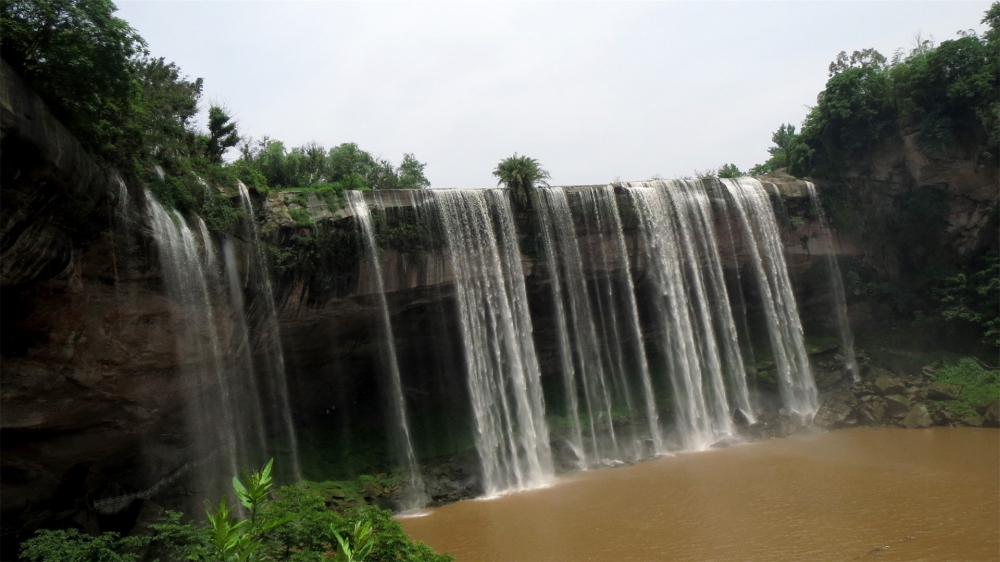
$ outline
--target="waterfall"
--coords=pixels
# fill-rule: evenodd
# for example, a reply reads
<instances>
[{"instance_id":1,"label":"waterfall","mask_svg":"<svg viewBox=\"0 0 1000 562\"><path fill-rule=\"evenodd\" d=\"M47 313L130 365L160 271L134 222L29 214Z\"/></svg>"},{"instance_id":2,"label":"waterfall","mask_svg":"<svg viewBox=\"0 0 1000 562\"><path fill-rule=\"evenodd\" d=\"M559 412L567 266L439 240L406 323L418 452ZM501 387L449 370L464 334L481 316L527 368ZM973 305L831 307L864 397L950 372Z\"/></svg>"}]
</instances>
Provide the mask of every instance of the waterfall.
<instances>
[{"instance_id":1,"label":"waterfall","mask_svg":"<svg viewBox=\"0 0 1000 562\"><path fill-rule=\"evenodd\" d=\"M833 238L832 233L819 200L819 196L813 183L806 181L805 183L813 212L820 224L821 232L824 238L830 241L830 248L826 255L831 287L835 301L835 314L837 319L839 336L845 357L845 369L855 381L859 380L859 371L855 355L853 334L850 328L846 305L846 299L842 277L837 258L833 248Z\"/></svg>"},{"instance_id":2,"label":"waterfall","mask_svg":"<svg viewBox=\"0 0 1000 562\"><path fill-rule=\"evenodd\" d=\"M730 399L751 416L742 360L738 351L738 340L725 286L708 197L700 181L675 180L625 184L624 188L637 213L651 280L655 288L651 299L658 321L660 346L666 358L674 400L677 427L684 448L697 450L709 447L719 436L733 434ZM724 384L727 372L731 382L730 390Z\"/></svg>"},{"instance_id":3,"label":"waterfall","mask_svg":"<svg viewBox=\"0 0 1000 562\"><path fill-rule=\"evenodd\" d=\"M259 228L254 217L254 209L248 189L242 182L238 182L241 205L245 214L244 234L251 244L246 267L247 274L243 286L237 286L238 278L234 273L229 275L231 296L234 306L243 305L242 287L249 287L253 292L254 298L250 309L243 314L243 333L255 336L246 341L248 359L258 356L262 358L263 385L269 398L268 405L270 424L274 434L287 442L280 450L287 456L291 471L291 479L296 482L302 479L297 440L288 393L286 371L276 307L268 262L260 238ZM247 329L247 324L253 326L252 330ZM254 369L252 362L248 368ZM252 349L256 353L249 355Z\"/></svg>"},{"instance_id":4,"label":"waterfall","mask_svg":"<svg viewBox=\"0 0 1000 562\"><path fill-rule=\"evenodd\" d=\"M727 190L745 235L753 269L757 280L778 375L780 390L785 407L809 418L818 410L817 391L806 352L801 324L784 257L784 252L770 199L759 181L753 178L721 179Z\"/></svg>"},{"instance_id":5,"label":"waterfall","mask_svg":"<svg viewBox=\"0 0 1000 562\"><path fill-rule=\"evenodd\" d=\"M617 349L619 378L627 380L625 358L629 354L620 343L623 338L632 342L633 369L638 373L646 421L654 455L664 453L663 439L656 407L642 330L640 326L638 308L625 238L615 192L613 186L602 186L580 191L586 216L594 218L587 231L597 233L600 239L598 246L603 267L608 274L604 298L599 302L607 302ZM614 306L616 293L623 293L626 301L621 305L627 315L624 328L620 328ZM617 268L624 283L616 292L610 280L611 271ZM614 240L611 248L613 257L609 257L604 238L605 233ZM629 409L635 416L634 405L630 403ZM640 448L635 452L639 453L644 449ZM625 381L626 392L629 387Z\"/></svg>"},{"instance_id":6,"label":"waterfall","mask_svg":"<svg viewBox=\"0 0 1000 562\"><path fill-rule=\"evenodd\" d=\"M376 244L370 211L361 191L347 191L347 198L352 210L360 225L362 231L366 255L373 271L373 276L380 305L380 322L382 333L380 340L385 370L388 372L388 393L391 401L390 416L390 431L394 433L394 438L408 483L409 504L408 508L420 507L426 504L424 485L412 443L408 417L402 386L391 322L386 298L378 248Z\"/></svg>"},{"instance_id":7,"label":"waterfall","mask_svg":"<svg viewBox=\"0 0 1000 562\"><path fill-rule=\"evenodd\" d=\"M476 448L480 458L485 492L490 496L507 491L543 485L550 480L553 470L538 364L535 354L523 272L511 207L505 190L431 190L438 209L454 271L465 363L474 416Z\"/></svg>"},{"instance_id":8,"label":"waterfall","mask_svg":"<svg viewBox=\"0 0 1000 562\"><path fill-rule=\"evenodd\" d=\"M571 440L574 450L579 451L581 468L587 466L587 449L600 460L602 456L617 457L619 452L612 417L611 399L600 355L602 346L598 339L576 236L565 192L559 188L540 188L538 202L539 219L542 230L556 314L556 322L560 353L560 360L571 430ZM580 421L577 378L581 381L589 436L589 442L584 446ZM606 447L599 443L597 432L607 430L610 441Z\"/></svg>"},{"instance_id":9,"label":"waterfall","mask_svg":"<svg viewBox=\"0 0 1000 562\"><path fill-rule=\"evenodd\" d=\"M199 218L200 241L183 216L172 210L168 211L152 197L147 197L147 210L159 254L167 296L170 300L172 330L176 337L176 346L183 388L187 389L186 416L198 457L218 456L229 475L211 469L201 471L201 485L213 494L227 491L228 479L247 463L249 451L264 444L251 442L258 437L255 431L245 431L259 425L254 408L240 409L242 394L226 369L221 344L223 327L216 320L211 289L221 286L211 238L206 236Z\"/></svg>"}]
</instances>

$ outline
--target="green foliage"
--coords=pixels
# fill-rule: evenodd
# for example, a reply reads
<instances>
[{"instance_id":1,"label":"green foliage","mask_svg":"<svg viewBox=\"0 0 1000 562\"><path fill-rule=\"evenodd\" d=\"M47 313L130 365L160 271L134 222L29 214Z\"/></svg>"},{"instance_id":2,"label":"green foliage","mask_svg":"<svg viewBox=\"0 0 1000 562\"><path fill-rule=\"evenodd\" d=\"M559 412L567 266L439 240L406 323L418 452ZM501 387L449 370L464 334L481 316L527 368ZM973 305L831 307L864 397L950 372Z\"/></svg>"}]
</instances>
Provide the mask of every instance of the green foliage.
<instances>
[{"instance_id":1,"label":"green foliage","mask_svg":"<svg viewBox=\"0 0 1000 562\"><path fill-rule=\"evenodd\" d=\"M299 209L290 209L289 212L290 217L294 220L297 226L302 227L312 227L314 224L311 219L307 210L301 208Z\"/></svg>"},{"instance_id":2,"label":"green foliage","mask_svg":"<svg viewBox=\"0 0 1000 562\"><path fill-rule=\"evenodd\" d=\"M140 556L135 552L148 543L150 539L143 537L120 537L118 533L108 532L95 536L85 535L74 529L67 530L38 530L34 537L24 542L21 547L20 556L26 560L40 562L137 562Z\"/></svg>"},{"instance_id":3,"label":"green foliage","mask_svg":"<svg viewBox=\"0 0 1000 562\"><path fill-rule=\"evenodd\" d=\"M259 141L247 140L240 145L241 156L236 164L257 171L263 178L265 183L272 188L286 189L328 185L339 186L336 190L370 189L400 189L429 187L429 183L422 173L425 165L416 160L412 154L405 154L398 169L388 160L373 157L353 143L344 143L327 151L316 142L288 150L282 142L265 137Z\"/></svg>"},{"instance_id":4,"label":"green foliage","mask_svg":"<svg viewBox=\"0 0 1000 562\"><path fill-rule=\"evenodd\" d=\"M372 534L371 522L367 521L356 521L352 534L345 538L337 531L335 522L330 526L338 544L338 551L334 561L339 562L348 562L363 561L373 549L375 543Z\"/></svg>"},{"instance_id":5,"label":"green foliage","mask_svg":"<svg viewBox=\"0 0 1000 562\"><path fill-rule=\"evenodd\" d=\"M902 124L916 125L921 149L928 155L946 155L963 146L980 146L979 167L996 166L1000 161L1000 60L996 53L1000 50L998 3L994 3L982 21L991 27L981 38L970 32L960 33L960 38L942 42L937 48L929 41L919 41L906 57L900 53L890 62L874 49L855 51L850 57L843 51L830 66L830 78L803 124L800 134L780 145L776 132L770 160L751 169L751 173L766 173L787 165L792 175L837 178L849 162L862 159L888 135Z\"/></svg>"},{"instance_id":6,"label":"green foliage","mask_svg":"<svg viewBox=\"0 0 1000 562\"><path fill-rule=\"evenodd\" d=\"M734 178L741 177L747 175L740 171L739 168L734 164L728 163L723 165L718 169L717 173L717 177L722 178Z\"/></svg>"},{"instance_id":7,"label":"green foliage","mask_svg":"<svg viewBox=\"0 0 1000 562\"><path fill-rule=\"evenodd\" d=\"M977 269L970 273L962 272L946 278L943 284L934 291L943 306L942 313L947 320L960 319L980 326L983 331L982 343L1000 347L1000 253L994 250L984 255Z\"/></svg>"},{"instance_id":8,"label":"green foliage","mask_svg":"<svg viewBox=\"0 0 1000 562\"><path fill-rule=\"evenodd\" d=\"M224 109L213 105L209 111L209 138L207 142L206 154L209 160L217 163L222 161L222 157L227 149L236 146L240 139L236 127L236 123L232 121L231 115Z\"/></svg>"},{"instance_id":9,"label":"green foliage","mask_svg":"<svg viewBox=\"0 0 1000 562\"><path fill-rule=\"evenodd\" d=\"M333 530L343 534L353 533L355 526L359 522L369 524L375 543L366 560L370 562L387 562L400 561L423 562L445 562L453 560L451 556L444 554L438 554L425 544L419 541L411 541L399 523L393 520L391 512L372 506L367 506L357 510L334 526Z\"/></svg>"},{"instance_id":10,"label":"green foliage","mask_svg":"<svg viewBox=\"0 0 1000 562\"><path fill-rule=\"evenodd\" d=\"M936 370L934 380L964 386L957 401L964 404L971 409L981 408L997 400L1000 396L1000 370L985 368L973 358L963 358L956 362L947 362Z\"/></svg>"},{"instance_id":11,"label":"green foliage","mask_svg":"<svg viewBox=\"0 0 1000 562\"><path fill-rule=\"evenodd\" d=\"M6 0L0 4L0 55L47 103L56 115L88 150L113 163L128 163L129 151L122 154L123 145L132 145L136 142L133 124L137 113L137 103L141 96L134 74L133 57L144 52L145 42L126 22L113 16L117 8L108 0Z\"/></svg>"},{"instance_id":12,"label":"green foliage","mask_svg":"<svg viewBox=\"0 0 1000 562\"><path fill-rule=\"evenodd\" d=\"M765 163L756 165L749 170L749 175L755 176L774 172L777 170L787 168L789 164L788 157L788 153L793 143L797 140L796 127L790 124L782 124L776 132L772 134L772 140L775 145L767 149L771 156Z\"/></svg>"},{"instance_id":13,"label":"green foliage","mask_svg":"<svg viewBox=\"0 0 1000 562\"><path fill-rule=\"evenodd\" d=\"M515 205L520 208L530 208L536 187L549 185L544 181L551 177L549 173L542 168L538 160L525 156L518 156L516 152L514 155L503 160L499 163L492 173L498 180L498 184L506 187L510 190L510 194Z\"/></svg>"},{"instance_id":14,"label":"green foliage","mask_svg":"<svg viewBox=\"0 0 1000 562\"><path fill-rule=\"evenodd\" d=\"M426 164L418 161L412 153L405 153L398 169L398 176L399 176L397 188L402 189L420 189L430 187L430 183L424 175L424 171Z\"/></svg>"},{"instance_id":15,"label":"green foliage","mask_svg":"<svg viewBox=\"0 0 1000 562\"><path fill-rule=\"evenodd\" d=\"M718 171L714 169L698 170L696 169L694 172L696 178L701 179L710 179L718 177Z\"/></svg>"},{"instance_id":16,"label":"green foliage","mask_svg":"<svg viewBox=\"0 0 1000 562\"><path fill-rule=\"evenodd\" d=\"M205 527L197 525L191 522L182 523L183 514L167 510L151 528L156 533L152 541L153 547L158 553L166 555L169 560L187 561L194 562L211 559L213 546L210 541Z\"/></svg>"}]
</instances>

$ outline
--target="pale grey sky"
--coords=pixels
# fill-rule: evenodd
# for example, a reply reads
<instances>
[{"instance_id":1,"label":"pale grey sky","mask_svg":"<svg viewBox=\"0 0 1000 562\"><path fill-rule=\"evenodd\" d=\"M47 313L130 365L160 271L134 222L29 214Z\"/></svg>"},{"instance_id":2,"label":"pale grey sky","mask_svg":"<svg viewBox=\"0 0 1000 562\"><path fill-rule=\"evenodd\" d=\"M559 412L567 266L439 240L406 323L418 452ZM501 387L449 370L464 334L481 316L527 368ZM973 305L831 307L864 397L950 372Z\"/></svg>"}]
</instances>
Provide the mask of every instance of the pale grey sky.
<instances>
[{"instance_id":1,"label":"pale grey sky","mask_svg":"<svg viewBox=\"0 0 1000 562\"><path fill-rule=\"evenodd\" d=\"M398 163L403 152L412 152L423 162L433 187L492 187L495 163L516 151L539 159L551 173L554 186L645 179L654 174L672 177L734 161L742 170L766 159L771 133L785 121L798 126L827 80L827 66L839 51L874 47L890 58L896 48L910 48L915 32L939 41L955 38L958 29L983 29L979 22L991 2L597 2L505 3L164 1L119 1L119 14L148 41L152 54L177 63L188 76L205 78L205 100L225 104L235 112L242 134L283 140L289 148L314 140L328 147L347 141Z\"/></svg>"}]
</instances>

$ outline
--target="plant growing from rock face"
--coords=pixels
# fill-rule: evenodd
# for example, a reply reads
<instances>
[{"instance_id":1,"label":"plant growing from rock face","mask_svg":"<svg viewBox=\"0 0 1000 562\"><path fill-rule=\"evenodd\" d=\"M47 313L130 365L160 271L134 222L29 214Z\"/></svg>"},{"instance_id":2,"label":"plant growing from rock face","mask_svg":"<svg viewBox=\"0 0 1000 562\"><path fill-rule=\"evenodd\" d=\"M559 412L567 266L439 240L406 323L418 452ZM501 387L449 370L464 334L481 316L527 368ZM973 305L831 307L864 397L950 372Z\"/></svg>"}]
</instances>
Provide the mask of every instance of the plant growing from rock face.
<instances>
[{"instance_id":1,"label":"plant growing from rock face","mask_svg":"<svg viewBox=\"0 0 1000 562\"><path fill-rule=\"evenodd\" d=\"M548 171L543 169L537 159L516 154L501 161L493 171L493 175L498 178L498 184L508 188L514 204L520 208L530 208L536 187L548 186L546 180L551 177Z\"/></svg>"}]
</instances>

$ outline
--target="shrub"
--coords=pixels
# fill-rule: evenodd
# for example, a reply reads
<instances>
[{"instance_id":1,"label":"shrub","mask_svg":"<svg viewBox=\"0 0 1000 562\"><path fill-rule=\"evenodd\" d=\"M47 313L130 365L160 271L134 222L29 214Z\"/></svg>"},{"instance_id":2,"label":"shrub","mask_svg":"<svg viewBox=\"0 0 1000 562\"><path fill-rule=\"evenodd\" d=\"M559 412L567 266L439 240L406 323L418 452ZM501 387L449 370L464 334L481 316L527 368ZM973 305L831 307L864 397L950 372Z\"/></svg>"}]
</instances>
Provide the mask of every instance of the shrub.
<instances>
[{"instance_id":1,"label":"shrub","mask_svg":"<svg viewBox=\"0 0 1000 562\"><path fill-rule=\"evenodd\" d=\"M36 536L24 542L21 547L20 556L27 560L41 562L137 562L140 558L136 551L147 544L150 539L143 537L120 537L116 532L108 532L95 536L81 534L76 528L66 530L38 530Z\"/></svg>"}]
</instances>

